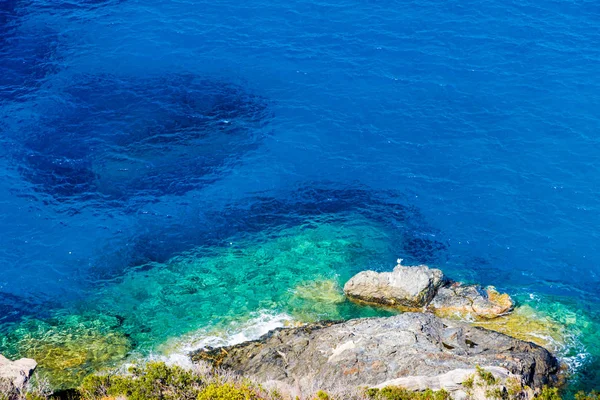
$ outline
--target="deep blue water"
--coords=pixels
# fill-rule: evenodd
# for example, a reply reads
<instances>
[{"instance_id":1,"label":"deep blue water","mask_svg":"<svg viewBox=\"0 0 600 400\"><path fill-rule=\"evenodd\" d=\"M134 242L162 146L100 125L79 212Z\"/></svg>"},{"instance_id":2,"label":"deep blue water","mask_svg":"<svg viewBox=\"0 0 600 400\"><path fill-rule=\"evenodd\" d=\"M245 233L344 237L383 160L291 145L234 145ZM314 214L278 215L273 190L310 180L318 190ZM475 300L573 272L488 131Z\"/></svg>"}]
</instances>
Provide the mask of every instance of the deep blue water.
<instances>
[{"instance_id":1,"label":"deep blue water","mask_svg":"<svg viewBox=\"0 0 600 400\"><path fill-rule=\"evenodd\" d=\"M199 246L225 246L237 235L298 225L321 215L359 214L385 226L391 251L371 258L362 268L389 268L397 256L439 267L458 279L494 284L515 295L531 294L553 297L580 309L591 320L599 323L600 261L600 35L600 3L586 0L475 1L447 2L425 0L400 2L196 1L72 0L67 2L0 0L0 324L15 323L25 317L41 318L71 301L78 301L137 266L164 261ZM594 357L590 357L586 380L597 383Z\"/></svg>"}]
</instances>

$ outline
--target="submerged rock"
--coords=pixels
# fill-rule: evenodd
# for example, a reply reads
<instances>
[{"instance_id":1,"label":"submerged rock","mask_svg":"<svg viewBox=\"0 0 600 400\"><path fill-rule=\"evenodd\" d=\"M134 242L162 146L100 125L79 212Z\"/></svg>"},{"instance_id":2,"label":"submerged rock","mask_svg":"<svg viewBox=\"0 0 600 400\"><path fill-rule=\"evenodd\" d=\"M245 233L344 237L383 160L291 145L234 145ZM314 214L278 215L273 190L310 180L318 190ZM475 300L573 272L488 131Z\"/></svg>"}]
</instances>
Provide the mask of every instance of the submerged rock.
<instances>
[{"instance_id":1,"label":"submerged rock","mask_svg":"<svg viewBox=\"0 0 600 400\"><path fill-rule=\"evenodd\" d=\"M431 314L405 313L394 317L358 319L345 322L322 322L298 328L283 328L272 331L258 340L227 347L202 349L191 354L193 361L206 360L217 366L263 381L275 381L308 391L315 387L330 390L342 387L376 386L398 378L413 376L436 377L458 369L473 369L478 365L503 368L520 378L524 384L537 388L555 381L559 366L557 360L545 349L537 345L457 321L442 319Z\"/></svg>"},{"instance_id":2,"label":"submerged rock","mask_svg":"<svg viewBox=\"0 0 600 400\"><path fill-rule=\"evenodd\" d=\"M493 319L484 319L472 322L474 325L499 332L519 339L535 343L547 349L552 352L561 352L568 341L568 334L566 325L561 324L559 321L546 314L527 305L522 305L509 314Z\"/></svg>"},{"instance_id":3,"label":"submerged rock","mask_svg":"<svg viewBox=\"0 0 600 400\"><path fill-rule=\"evenodd\" d=\"M402 266L399 259L398 264L392 272L385 272L363 271L351 278L344 287L344 292L349 299L361 302L398 307L404 311L429 310L443 317L455 316L479 318L494 318L507 313L514 307L514 303L508 294L500 294L491 286L485 288L479 285L465 285L445 279L442 270L430 268L424 265L414 266Z\"/></svg>"},{"instance_id":4,"label":"submerged rock","mask_svg":"<svg viewBox=\"0 0 600 400\"><path fill-rule=\"evenodd\" d=\"M21 391L27 383L37 366L37 364L35 360L27 358L22 358L15 361L12 361L0 354L0 381L5 380L9 382L16 391Z\"/></svg>"},{"instance_id":5,"label":"submerged rock","mask_svg":"<svg viewBox=\"0 0 600 400\"><path fill-rule=\"evenodd\" d=\"M2 352L10 357L16 358L21 356L36 360L39 372L45 376L53 387L57 389L66 389L78 386L83 378L91 373L114 365L125 358L131 348L131 343L129 339L119 328L120 322L118 318L98 313L75 316L60 316L44 321L36 319L31 319L18 325L0 339L0 348Z\"/></svg>"},{"instance_id":6,"label":"submerged rock","mask_svg":"<svg viewBox=\"0 0 600 400\"><path fill-rule=\"evenodd\" d=\"M346 300L341 287L336 279L317 279L302 282L290 291L289 295L284 297L284 300L288 305L291 314L295 320L306 322L315 322L324 317L327 319L341 319L343 315L342 307Z\"/></svg>"}]
</instances>

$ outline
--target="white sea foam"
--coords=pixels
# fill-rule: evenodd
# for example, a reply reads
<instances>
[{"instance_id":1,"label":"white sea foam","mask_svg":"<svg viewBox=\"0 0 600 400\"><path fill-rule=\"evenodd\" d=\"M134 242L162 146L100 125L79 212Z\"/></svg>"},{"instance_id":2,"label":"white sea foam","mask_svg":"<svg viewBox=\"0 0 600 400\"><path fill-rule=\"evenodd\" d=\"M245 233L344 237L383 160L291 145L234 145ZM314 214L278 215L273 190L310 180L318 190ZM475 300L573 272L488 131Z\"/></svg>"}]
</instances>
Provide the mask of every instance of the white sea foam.
<instances>
[{"instance_id":1,"label":"white sea foam","mask_svg":"<svg viewBox=\"0 0 600 400\"><path fill-rule=\"evenodd\" d=\"M209 347L229 346L251 340L255 340L272 330L281 327L288 326L294 323L293 317L285 313L276 313L264 311L251 314L248 319L232 321L225 326L208 327L170 340L159 347L158 351L149 355L144 359L155 361L162 361L169 365L177 365L186 368L192 368L192 363L188 353L192 351Z\"/></svg>"}]
</instances>

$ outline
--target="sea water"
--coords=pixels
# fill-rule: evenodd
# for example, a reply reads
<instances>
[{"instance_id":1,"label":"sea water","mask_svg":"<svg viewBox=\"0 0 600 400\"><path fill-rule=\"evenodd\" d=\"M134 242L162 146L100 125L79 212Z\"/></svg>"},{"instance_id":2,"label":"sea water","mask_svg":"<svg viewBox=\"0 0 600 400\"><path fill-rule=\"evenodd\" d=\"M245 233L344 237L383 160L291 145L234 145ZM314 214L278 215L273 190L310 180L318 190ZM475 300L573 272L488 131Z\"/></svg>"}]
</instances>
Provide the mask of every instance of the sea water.
<instances>
[{"instance_id":1,"label":"sea water","mask_svg":"<svg viewBox=\"0 0 600 400\"><path fill-rule=\"evenodd\" d=\"M0 0L0 354L35 357L57 387L73 386L87 373L148 357L184 362L186 352L202 346L234 343L259 336L271 328L319 320L385 315L389 312L347 303L340 289L351 275L364 269L391 270L397 258L441 268L453 279L494 285L515 297L528 319L544 320L542 336L571 368L573 388L600 387L599 289L600 156L599 4L589 1L529 1L285 2L74 0L64 2Z\"/></svg>"}]
</instances>

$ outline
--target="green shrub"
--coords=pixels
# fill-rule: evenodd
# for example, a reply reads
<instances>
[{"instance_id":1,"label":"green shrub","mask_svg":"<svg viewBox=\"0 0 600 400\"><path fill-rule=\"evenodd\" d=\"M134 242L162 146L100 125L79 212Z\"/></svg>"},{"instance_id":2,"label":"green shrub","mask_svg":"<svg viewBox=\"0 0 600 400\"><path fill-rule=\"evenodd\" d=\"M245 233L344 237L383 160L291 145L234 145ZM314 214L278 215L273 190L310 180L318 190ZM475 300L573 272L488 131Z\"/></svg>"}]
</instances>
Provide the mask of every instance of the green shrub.
<instances>
[{"instance_id":1,"label":"green shrub","mask_svg":"<svg viewBox=\"0 0 600 400\"><path fill-rule=\"evenodd\" d=\"M491 399L500 400L507 398L507 393L498 387L497 387L490 389L486 390L485 394L487 399Z\"/></svg>"},{"instance_id":2,"label":"green shrub","mask_svg":"<svg viewBox=\"0 0 600 400\"><path fill-rule=\"evenodd\" d=\"M551 388L547 386L543 386L542 390L540 392L536 397L537 399L542 400L561 400L561 398L558 392L558 388Z\"/></svg>"},{"instance_id":3,"label":"green shrub","mask_svg":"<svg viewBox=\"0 0 600 400\"><path fill-rule=\"evenodd\" d=\"M319 390L316 394L315 400L332 400L332 399L329 395L329 394L321 390Z\"/></svg>"},{"instance_id":4,"label":"green shrub","mask_svg":"<svg viewBox=\"0 0 600 400\"><path fill-rule=\"evenodd\" d=\"M170 367L160 362L153 362L141 367L134 367L130 369L130 375L123 376L113 375L92 375L85 378L80 388L82 397L93 400L109 396L115 397L120 396L126 397L130 400L195 400L200 390L201 379L191 372L176 366Z\"/></svg>"},{"instance_id":5,"label":"green shrub","mask_svg":"<svg viewBox=\"0 0 600 400\"><path fill-rule=\"evenodd\" d=\"M507 390L508 397L511 399L515 399L519 397L524 390L529 389L526 387L524 388L522 384L520 379L515 377L511 377L513 378L508 378L505 382L505 386Z\"/></svg>"},{"instance_id":6,"label":"green shrub","mask_svg":"<svg viewBox=\"0 0 600 400\"><path fill-rule=\"evenodd\" d=\"M474 375L470 375L469 377L462 382L462 386L470 390L473 389L474 385L475 376Z\"/></svg>"},{"instance_id":7,"label":"green shrub","mask_svg":"<svg viewBox=\"0 0 600 400\"><path fill-rule=\"evenodd\" d=\"M489 386L496 384L496 379L491 372L485 370L479 366L476 366L476 370L477 374L482 381Z\"/></svg>"},{"instance_id":8,"label":"green shrub","mask_svg":"<svg viewBox=\"0 0 600 400\"><path fill-rule=\"evenodd\" d=\"M93 375L86 377L78 390L74 390L65 397L65 393L56 393L57 398L63 398L86 400L114 400L118 398L130 400L280 400L285 397L275 389L270 391L248 380L231 380L215 371L203 376L176 366L170 367L160 362L152 362L140 367L131 367L128 375ZM355 399L365 397L372 400L451 400L449 393L444 390L437 391L427 390L419 392L411 391L401 387L387 387L382 389L367 389L363 392L358 391L343 398L337 395L333 396L323 391L317 392L312 400L338 400L350 398ZM499 385L495 377L489 372L477 367L476 373L464 380L463 385L469 393L476 385L484 386L486 397L491 400L518 400L524 389L519 378L507 379L505 384L506 390ZM36 376L31 380L26 393L17 393L10 382L0 379L0 400L47 400L52 395L47 381ZM536 400L561 400L558 389L545 386L536 396ZM600 393L596 392L586 393L580 392L575 395L575 400L600 400Z\"/></svg>"},{"instance_id":9,"label":"green shrub","mask_svg":"<svg viewBox=\"0 0 600 400\"><path fill-rule=\"evenodd\" d=\"M386 387L380 390L376 389L368 389L365 394L370 398L376 400L450 400L450 395L446 390L434 391L428 389L422 392L410 391L404 388L398 387Z\"/></svg>"},{"instance_id":10,"label":"green shrub","mask_svg":"<svg viewBox=\"0 0 600 400\"><path fill-rule=\"evenodd\" d=\"M236 387L230 383L219 384L213 383L205 387L199 394L197 398L199 400L259 400L260 398L256 392L249 386L245 384Z\"/></svg>"}]
</instances>

